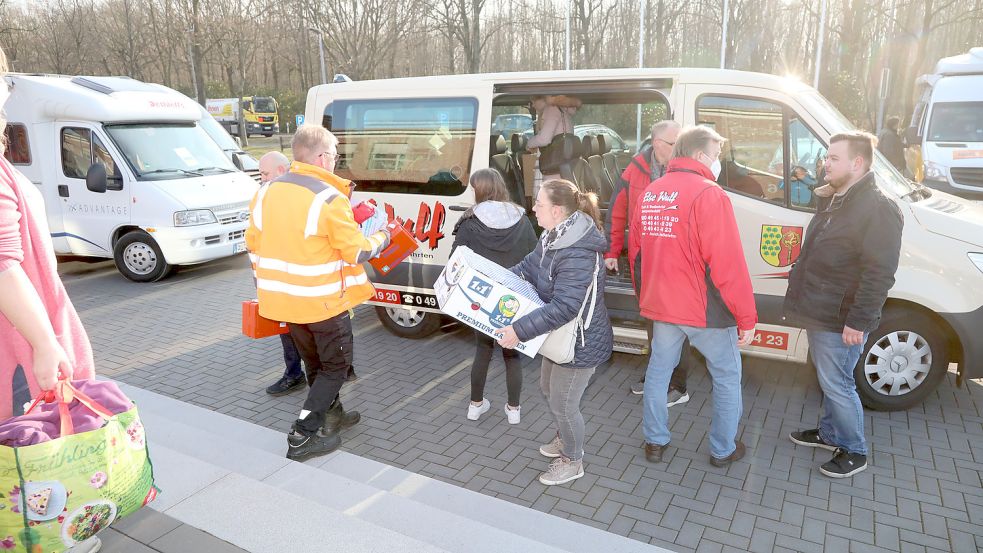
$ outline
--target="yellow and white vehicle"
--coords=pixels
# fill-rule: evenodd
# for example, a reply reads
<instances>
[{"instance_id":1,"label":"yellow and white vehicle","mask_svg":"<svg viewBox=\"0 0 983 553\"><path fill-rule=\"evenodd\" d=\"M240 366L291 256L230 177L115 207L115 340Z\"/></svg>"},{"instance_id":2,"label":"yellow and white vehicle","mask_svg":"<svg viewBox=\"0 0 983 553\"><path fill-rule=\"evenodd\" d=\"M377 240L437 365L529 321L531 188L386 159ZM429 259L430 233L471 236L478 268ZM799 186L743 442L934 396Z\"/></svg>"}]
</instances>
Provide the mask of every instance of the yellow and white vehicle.
<instances>
[{"instance_id":1,"label":"yellow and white vehicle","mask_svg":"<svg viewBox=\"0 0 983 553\"><path fill-rule=\"evenodd\" d=\"M358 183L355 200L373 200L410 229L421 243L418 252L388 275L371 275L377 290L374 304L384 325L400 336L423 337L439 328L440 316L432 287L450 254L455 224L475 199L467 183L470 172L490 166L502 171L511 190L520 193L527 187L521 134L513 135L511 147L492 130L493 121L502 114L529 114L532 95L572 95L584 102L574 118L575 125L602 125L625 137L636 137L637 113L643 113L641 129L648 129L656 119L670 117L685 125L708 124L727 138L719 181L733 202L761 318L757 338L746 354L803 362L807 360L805 331L785 325L781 310L790 270L815 207L809 196L789 191L818 178L831 135L852 129L850 122L814 89L797 81L764 74L712 69L616 69L608 70L532 72L409 78L320 85L308 90L306 120L320 121L340 139L337 173ZM905 218L901 265L879 329L872 333L856 370L858 388L866 404L877 409L902 409L916 404L933 391L954 361L963 379L983 376L983 206L909 182L877 153L873 169L884 193L896 201ZM609 276L605 297L615 328L616 350L643 354L649 347L624 259L621 274ZM631 152L608 152L598 137L585 136L573 176L582 189L598 191L605 201Z\"/></svg>"},{"instance_id":2,"label":"yellow and white vehicle","mask_svg":"<svg viewBox=\"0 0 983 553\"><path fill-rule=\"evenodd\" d=\"M242 115L245 125L246 135L260 134L268 137L279 132L279 125L278 104L274 98L265 96L250 96L242 98ZM209 114L225 127L229 134L237 135L240 113L240 104L238 98L206 99L206 108Z\"/></svg>"}]
</instances>

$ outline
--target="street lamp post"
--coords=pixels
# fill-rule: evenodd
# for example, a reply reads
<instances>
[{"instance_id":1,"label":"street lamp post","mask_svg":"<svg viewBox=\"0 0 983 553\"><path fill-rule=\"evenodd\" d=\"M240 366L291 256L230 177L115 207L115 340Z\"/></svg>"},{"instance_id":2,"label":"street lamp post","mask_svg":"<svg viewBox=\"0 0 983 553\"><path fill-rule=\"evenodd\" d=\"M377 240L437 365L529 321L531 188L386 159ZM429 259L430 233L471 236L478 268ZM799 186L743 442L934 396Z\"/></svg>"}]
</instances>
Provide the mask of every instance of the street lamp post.
<instances>
[{"instance_id":1,"label":"street lamp post","mask_svg":"<svg viewBox=\"0 0 983 553\"><path fill-rule=\"evenodd\" d=\"M570 71L571 65L570 56L571 58L571 28L572 6L572 0L567 1L566 21L565 44L565 69Z\"/></svg>"},{"instance_id":2,"label":"street lamp post","mask_svg":"<svg viewBox=\"0 0 983 553\"><path fill-rule=\"evenodd\" d=\"M821 0L821 11L817 41L817 45L815 69L813 85L814 88L818 89L820 76L822 54L824 46L824 40L826 20L827 16L828 0Z\"/></svg>"},{"instance_id":3,"label":"street lamp post","mask_svg":"<svg viewBox=\"0 0 983 553\"><path fill-rule=\"evenodd\" d=\"M323 32L319 29L314 27L310 27L309 30L318 34L319 44L320 71L322 84L327 84L326 69L325 64L324 51Z\"/></svg>"},{"instance_id":4,"label":"street lamp post","mask_svg":"<svg viewBox=\"0 0 983 553\"><path fill-rule=\"evenodd\" d=\"M724 0L723 5L723 19L721 43L720 62L720 68L724 70L726 63L726 56L727 38L729 18L729 0Z\"/></svg>"}]
</instances>

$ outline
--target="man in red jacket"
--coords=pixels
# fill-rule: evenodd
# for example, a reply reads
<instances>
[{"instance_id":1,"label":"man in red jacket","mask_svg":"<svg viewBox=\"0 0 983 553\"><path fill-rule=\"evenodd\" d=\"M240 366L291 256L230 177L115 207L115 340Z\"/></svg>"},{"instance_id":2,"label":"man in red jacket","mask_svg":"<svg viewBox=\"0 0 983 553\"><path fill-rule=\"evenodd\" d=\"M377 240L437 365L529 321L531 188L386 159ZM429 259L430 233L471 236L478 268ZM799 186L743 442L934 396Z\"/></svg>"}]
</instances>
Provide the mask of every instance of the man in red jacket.
<instances>
[{"instance_id":1,"label":"man in red jacket","mask_svg":"<svg viewBox=\"0 0 983 553\"><path fill-rule=\"evenodd\" d=\"M651 133L651 146L644 148L633 159L619 179L619 187L613 194L607 216L607 224L611 248L605 256L605 264L608 270L617 271L619 267L618 259L624 249L625 233L633 212L637 209L642 194L648 185L665 174L666 166L671 158L673 147L681 127L675 120L663 120L652 126ZM686 384L688 369L692 361L688 341L684 346L680 363L673 372L667 397L667 407L685 403L689 400ZM636 260L639 252L637 234L628 234L628 255L629 267L636 294L640 297L640 282L635 273ZM645 379L644 375L630 389L633 394L643 395Z\"/></svg>"},{"instance_id":2,"label":"man in red jacket","mask_svg":"<svg viewBox=\"0 0 983 553\"><path fill-rule=\"evenodd\" d=\"M668 388L671 371L679 362L682 345L687 338L704 356L713 382L712 393L713 411L709 435L712 465L720 467L743 458L746 446L735 438L742 413L740 345L749 345L753 339L757 316L752 286L732 205L727 195L714 181L720 170L719 156L724 138L707 126L685 128L677 139L666 174L647 187L632 218L630 233L639 237L642 267L638 274L642 282L640 304L642 315L653 321L652 347L646 375L643 426L646 460L659 463L671 437L668 427L668 410L663 401L656 401Z\"/></svg>"}]
</instances>

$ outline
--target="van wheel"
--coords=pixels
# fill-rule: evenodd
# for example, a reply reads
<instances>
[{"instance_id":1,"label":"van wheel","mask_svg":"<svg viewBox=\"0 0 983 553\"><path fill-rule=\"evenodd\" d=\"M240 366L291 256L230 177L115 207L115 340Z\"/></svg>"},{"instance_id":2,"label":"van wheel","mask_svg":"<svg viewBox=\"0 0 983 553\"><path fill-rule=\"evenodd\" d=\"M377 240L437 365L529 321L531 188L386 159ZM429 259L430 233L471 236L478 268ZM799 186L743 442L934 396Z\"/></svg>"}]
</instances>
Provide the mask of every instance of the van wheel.
<instances>
[{"instance_id":1,"label":"van wheel","mask_svg":"<svg viewBox=\"0 0 983 553\"><path fill-rule=\"evenodd\" d=\"M384 327L394 334L400 337L414 339L420 339L428 337L440 328L441 318L440 314L411 309L375 306L376 313Z\"/></svg>"},{"instance_id":2,"label":"van wheel","mask_svg":"<svg viewBox=\"0 0 983 553\"><path fill-rule=\"evenodd\" d=\"M115 264L120 273L128 279L137 282L152 282L160 280L172 272L173 267L167 263L156 241L147 233L143 231L131 231L119 239L114 246L114 258Z\"/></svg>"},{"instance_id":3,"label":"van wheel","mask_svg":"<svg viewBox=\"0 0 983 553\"><path fill-rule=\"evenodd\" d=\"M878 329L870 334L854 373L857 389L863 404L869 408L881 411L904 410L920 403L937 388L948 370L949 361L946 335L937 324L921 312L906 310L895 310L885 314Z\"/></svg>"},{"instance_id":4,"label":"van wheel","mask_svg":"<svg viewBox=\"0 0 983 553\"><path fill-rule=\"evenodd\" d=\"M268 138L273 136L273 133L264 133L263 136Z\"/></svg>"}]
</instances>

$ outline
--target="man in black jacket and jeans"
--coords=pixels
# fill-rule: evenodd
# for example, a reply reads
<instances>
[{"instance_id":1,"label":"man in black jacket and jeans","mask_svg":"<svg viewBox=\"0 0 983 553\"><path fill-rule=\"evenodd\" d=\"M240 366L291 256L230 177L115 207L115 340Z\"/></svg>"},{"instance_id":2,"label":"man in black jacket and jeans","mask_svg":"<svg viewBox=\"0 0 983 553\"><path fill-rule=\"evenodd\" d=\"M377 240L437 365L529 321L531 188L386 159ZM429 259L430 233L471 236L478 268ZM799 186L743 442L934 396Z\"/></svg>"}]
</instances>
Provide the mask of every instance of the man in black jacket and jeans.
<instances>
[{"instance_id":1,"label":"man in black jacket and jeans","mask_svg":"<svg viewBox=\"0 0 983 553\"><path fill-rule=\"evenodd\" d=\"M824 406L818 428L790 433L790 438L796 444L835 451L834 458L820 467L821 473L834 478L848 477L866 469L867 448L863 425L863 408L855 386L854 371L869 333L877 327L888 292L894 284L899 261L903 221L901 213L894 201L882 194L870 169L877 138L863 131L833 135L825 165L827 185L814 190L818 199L817 212L808 227L800 256L792 271L784 306L787 320L807 329L809 350L824 396Z\"/></svg>"}]
</instances>

